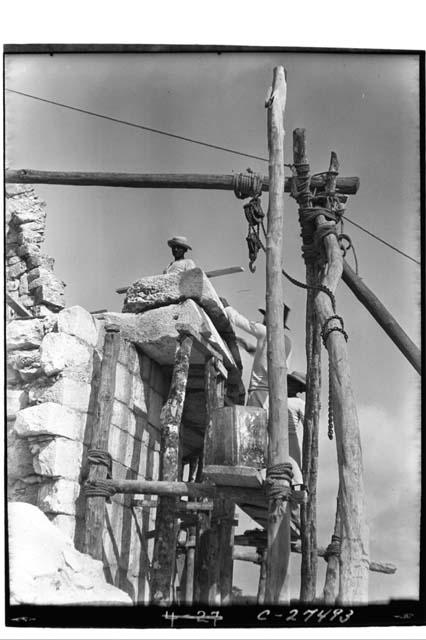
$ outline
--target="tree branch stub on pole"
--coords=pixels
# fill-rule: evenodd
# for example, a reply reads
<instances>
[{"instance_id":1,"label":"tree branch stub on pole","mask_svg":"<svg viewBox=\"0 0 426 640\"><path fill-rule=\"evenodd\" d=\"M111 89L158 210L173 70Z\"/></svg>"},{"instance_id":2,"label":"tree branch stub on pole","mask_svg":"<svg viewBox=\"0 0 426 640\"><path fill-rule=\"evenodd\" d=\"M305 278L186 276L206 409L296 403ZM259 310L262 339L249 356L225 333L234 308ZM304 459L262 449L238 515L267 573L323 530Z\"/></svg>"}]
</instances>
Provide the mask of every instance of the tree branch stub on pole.
<instances>
[{"instance_id":1,"label":"tree branch stub on pole","mask_svg":"<svg viewBox=\"0 0 426 640\"><path fill-rule=\"evenodd\" d=\"M286 100L286 81L284 68L280 66L274 69L272 89L266 104L268 112L269 187L269 199L266 253L266 314L269 397L268 444L268 468L289 462L286 361L283 319L282 256L283 221L284 213L284 112ZM287 502L279 498L269 498L267 569L265 595L265 604L289 604L290 521L290 509Z\"/></svg>"}]
</instances>

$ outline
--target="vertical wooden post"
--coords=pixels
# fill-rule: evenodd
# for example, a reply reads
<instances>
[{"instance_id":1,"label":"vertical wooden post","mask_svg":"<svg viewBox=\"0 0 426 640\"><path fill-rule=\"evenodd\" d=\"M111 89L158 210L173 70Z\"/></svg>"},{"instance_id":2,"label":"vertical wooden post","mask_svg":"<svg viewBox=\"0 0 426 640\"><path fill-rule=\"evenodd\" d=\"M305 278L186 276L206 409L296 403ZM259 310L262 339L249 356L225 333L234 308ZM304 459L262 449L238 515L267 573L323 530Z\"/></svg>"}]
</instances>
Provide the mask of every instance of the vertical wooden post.
<instances>
[{"instance_id":1,"label":"vertical wooden post","mask_svg":"<svg viewBox=\"0 0 426 640\"><path fill-rule=\"evenodd\" d=\"M231 604L232 594L233 560L232 556L233 538L233 523L235 503L223 497L216 497L214 501L214 505L209 526L205 521L199 539L199 544L197 548L197 563L195 597L199 602L211 605ZM209 460L210 456L208 449L214 441L212 434L214 411L224 405L224 395L223 382L217 371L214 358L210 358L206 363L205 374L206 416L206 425L204 453L204 458Z\"/></svg>"},{"instance_id":2,"label":"vertical wooden post","mask_svg":"<svg viewBox=\"0 0 426 640\"><path fill-rule=\"evenodd\" d=\"M283 318L282 249L284 206L284 114L286 99L286 81L284 68L279 66L274 68L272 88L266 104L268 115L269 179L270 184L269 195L266 262L266 313L268 376L269 384L268 457L268 468L289 462L287 390L287 376ZM280 498L269 499L267 558L267 568L265 604L289 603L290 525L290 509L288 503ZM287 481L280 481L285 485Z\"/></svg>"},{"instance_id":3,"label":"vertical wooden post","mask_svg":"<svg viewBox=\"0 0 426 640\"><path fill-rule=\"evenodd\" d=\"M186 570L185 583L184 600L185 604L189 605L193 603L194 591L194 582L195 560L196 531L195 525L188 528L188 537L186 555Z\"/></svg>"},{"instance_id":4,"label":"vertical wooden post","mask_svg":"<svg viewBox=\"0 0 426 640\"><path fill-rule=\"evenodd\" d=\"M321 375L321 346L320 327L315 307L315 292L308 288L306 306L306 345L307 367L307 381L303 438L303 459L302 468L303 478L308 490L307 504L301 504L301 545L302 551L300 601L305 602L313 602L316 596L317 568L316 506L316 498L318 467L318 442L320 407ZM309 177L310 169L306 153L305 140L294 133L293 138L293 159L297 172L296 185ZM306 282L309 287L318 284L320 275L319 265L306 263ZM304 207L309 205L310 192L302 193L298 200L299 206Z\"/></svg>"},{"instance_id":5,"label":"vertical wooden post","mask_svg":"<svg viewBox=\"0 0 426 640\"><path fill-rule=\"evenodd\" d=\"M108 472L108 454L107 450L112 412L114 400L116 371L120 342L119 326L115 325L110 325L105 328L104 348L101 366L99 388L95 405L95 416L90 448L93 452L93 458L102 461L90 463L90 449L89 452L89 466L88 483L106 479ZM85 536L82 550L98 560L102 560L102 540L104 521L106 496L92 496L88 495L86 504L85 525Z\"/></svg>"},{"instance_id":6,"label":"vertical wooden post","mask_svg":"<svg viewBox=\"0 0 426 640\"><path fill-rule=\"evenodd\" d=\"M168 398L161 412L162 440L162 451L160 463L160 479L170 481L178 481L181 452L179 446L180 439L179 435L189 369L189 364L193 340L191 336L181 335L177 344L171 384ZM161 496L157 508L153 562L153 571L151 587L151 600L152 604L167 605L171 603L171 593L174 575L176 553L177 531L177 497Z\"/></svg>"},{"instance_id":7,"label":"vertical wooden post","mask_svg":"<svg viewBox=\"0 0 426 640\"><path fill-rule=\"evenodd\" d=\"M324 590L324 604L334 605L338 596L339 584L339 553L336 549L340 547L341 533L340 504L339 495L337 501L334 531L332 536L331 543L326 550L325 558L327 562L327 566ZM333 548L335 544L337 548Z\"/></svg>"},{"instance_id":8,"label":"vertical wooden post","mask_svg":"<svg viewBox=\"0 0 426 640\"><path fill-rule=\"evenodd\" d=\"M267 551L265 548L261 550L257 550L259 554L261 554L262 559L260 565L259 579L257 597L257 604L260 605L264 604L265 600L266 578L267 572L266 561Z\"/></svg>"},{"instance_id":9,"label":"vertical wooden post","mask_svg":"<svg viewBox=\"0 0 426 640\"><path fill-rule=\"evenodd\" d=\"M331 331L325 344L328 351L333 397L333 403L341 501L342 540L341 545L339 589L339 603L349 605L366 603L368 599L368 539L364 511L364 493L361 446L358 420L351 382L347 345L343 334L339 331ZM336 236L331 234L324 236L323 243L326 252L327 270L321 281L334 295L343 269L343 258ZM316 296L316 308L321 327L330 317L335 315L330 298L325 292L319 291ZM305 147L305 130L297 129L294 134L298 145ZM328 224L322 214L316 218L316 229ZM332 180L336 171L337 159L334 153L330 166ZM340 327L340 323L335 319L328 322L328 328Z\"/></svg>"}]
</instances>

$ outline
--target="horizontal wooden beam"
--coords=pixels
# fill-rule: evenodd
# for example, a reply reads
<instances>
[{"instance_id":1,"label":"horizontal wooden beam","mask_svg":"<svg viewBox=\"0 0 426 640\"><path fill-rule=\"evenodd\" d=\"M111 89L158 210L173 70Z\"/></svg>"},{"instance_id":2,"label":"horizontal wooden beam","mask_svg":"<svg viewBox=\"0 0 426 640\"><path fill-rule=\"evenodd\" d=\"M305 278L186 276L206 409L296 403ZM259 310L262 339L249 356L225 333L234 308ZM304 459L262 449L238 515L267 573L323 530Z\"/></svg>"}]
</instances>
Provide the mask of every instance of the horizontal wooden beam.
<instances>
[{"instance_id":1,"label":"horizontal wooden beam","mask_svg":"<svg viewBox=\"0 0 426 640\"><path fill-rule=\"evenodd\" d=\"M44 171L25 169L7 169L5 179L6 183L21 183L115 187L138 188L160 188L234 190L234 174L217 175L209 174L139 174L125 173ZM338 177L337 182L337 192L347 194L355 194L359 187L359 177ZM311 184L312 188L319 188L325 185L324 175L312 176ZM262 190L269 191L269 178L264 175ZM291 192L291 178L285 178L285 192Z\"/></svg>"},{"instance_id":2,"label":"horizontal wooden beam","mask_svg":"<svg viewBox=\"0 0 426 640\"><path fill-rule=\"evenodd\" d=\"M208 482L197 483L193 482L150 480L111 480L103 480L101 490L107 486L112 495L119 493L124 494L133 494L175 496L188 496L191 498L200 498L207 497L214 498L219 496L223 496L237 503L243 503L252 501L256 502L264 496L263 489L259 489L239 487L231 487L217 486ZM91 489L96 487L96 482L90 484Z\"/></svg>"},{"instance_id":3,"label":"horizontal wooden beam","mask_svg":"<svg viewBox=\"0 0 426 640\"><path fill-rule=\"evenodd\" d=\"M233 554L232 556L234 560L241 560L244 562L253 562L259 565L262 561L262 554L257 550L260 549L265 548L265 544L259 544L257 548L253 545L253 541L247 536L242 535L240 536L235 536L235 544ZM390 575L396 573L396 569L395 565L389 562L374 562L370 559L369 570L378 573L386 573ZM302 546L300 542L291 545L291 551L294 553L302 553ZM327 550L323 547L318 547L318 554L322 559L325 555Z\"/></svg>"},{"instance_id":4,"label":"horizontal wooden beam","mask_svg":"<svg viewBox=\"0 0 426 640\"><path fill-rule=\"evenodd\" d=\"M241 538L244 536L236 536L235 540L239 542L234 546L233 555L233 559L243 561L252 562L256 564L260 564L262 560L262 555L258 552L257 548L253 548L242 543ZM369 561L369 567L370 571L388 574L395 574L397 570L394 564L389 563ZM291 551L296 553L301 554L301 543L292 544ZM319 547L318 550L318 556L324 557L327 549Z\"/></svg>"}]
</instances>

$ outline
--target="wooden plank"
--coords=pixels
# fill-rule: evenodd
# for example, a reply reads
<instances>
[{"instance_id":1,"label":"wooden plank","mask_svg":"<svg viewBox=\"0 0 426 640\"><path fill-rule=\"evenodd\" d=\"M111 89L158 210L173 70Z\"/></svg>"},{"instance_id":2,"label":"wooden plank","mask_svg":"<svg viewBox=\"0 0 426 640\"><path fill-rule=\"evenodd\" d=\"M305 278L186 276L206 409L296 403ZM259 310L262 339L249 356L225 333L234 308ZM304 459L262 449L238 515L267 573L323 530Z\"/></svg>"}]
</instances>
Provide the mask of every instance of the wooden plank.
<instances>
[{"instance_id":1,"label":"wooden plank","mask_svg":"<svg viewBox=\"0 0 426 640\"><path fill-rule=\"evenodd\" d=\"M345 260L343 262L343 268L342 279L357 298L369 312L382 328L397 347L419 374L421 374L421 354L420 350L409 337L388 310L357 274L352 269Z\"/></svg>"},{"instance_id":2,"label":"wooden plank","mask_svg":"<svg viewBox=\"0 0 426 640\"><path fill-rule=\"evenodd\" d=\"M269 99L267 100L268 124L269 174L270 183L266 251L266 306L267 352L269 388L268 453L268 467L288 462L289 458L287 392L287 375L283 317L283 297L281 277L284 207L284 112L286 101L286 83L284 67L274 67L273 81ZM289 585L290 537L290 509L288 503L274 497L269 501L267 566L265 604L288 604L290 599Z\"/></svg>"},{"instance_id":3,"label":"wooden plank","mask_svg":"<svg viewBox=\"0 0 426 640\"><path fill-rule=\"evenodd\" d=\"M204 476L219 486L240 487L247 488L262 489L263 485L263 479L259 470L253 467L239 466L215 465L206 465L204 468Z\"/></svg>"},{"instance_id":4,"label":"wooden plank","mask_svg":"<svg viewBox=\"0 0 426 640\"><path fill-rule=\"evenodd\" d=\"M95 402L91 449L107 450L114 399L116 370L120 345L120 335L118 326L110 325L106 329L101 367L99 388ZM82 552L90 554L95 559L102 560L102 543L105 509L105 497L99 496L87 496L86 501L85 526L85 533ZM106 465L96 464L90 464L88 478L89 482L106 479L108 471Z\"/></svg>"},{"instance_id":5,"label":"wooden plank","mask_svg":"<svg viewBox=\"0 0 426 640\"><path fill-rule=\"evenodd\" d=\"M321 391L321 329L315 307L315 291L308 288L306 304L306 333L305 346L307 361L307 381L304 424L303 432L302 470L304 482L308 489L307 503L301 505L301 540L302 550L300 600L304 602L313 602L316 596L317 568L316 507L316 496L318 469L318 440L321 403L320 395ZM294 134L293 161L297 170L296 185L309 178L310 169L306 152L305 139ZM306 263L306 282L309 287L319 284L320 270L317 264ZM310 194L302 194L298 200L299 207L309 206Z\"/></svg>"},{"instance_id":6,"label":"wooden plank","mask_svg":"<svg viewBox=\"0 0 426 640\"><path fill-rule=\"evenodd\" d=\"M185 604L189 605L193 604L194 594L195 560L196 532L196 526L191 526L188 531L188 539L186 553L186 573L185 578L184 601Z\"/></svg>"},{"instance_id":7,"label":"wooden plank","mask_svg":"<svg viewBox=\"0 0 426 640\"><path fill-rule=\"evenodd\" d=\"M180 444L180 427L185 398L190 358L193 340L192 336L184 336L177 342L174 368L168 398L161 412L162 446L160 465L161 478L170 482L177 482L181 461ZM159 500L156 518L156 530L153 559L153 566L151 586L151 599L153 604L168 605L172 602L172 589L175 567L176 547L178 530L177 511L177 497L161 496Z\"/></svg>"},{"instance_id":8,"label":"wooden plank","mask_svg":"<svg viewBox=\"0 0 426 640\"><path fill-rule=\"evenodd\" d=\"M342 534L339 587L339 603L349 606L356 604L362 604L368 602L368 538L365 517L363 475L360 435L356 408L351 381L347 346L343 334L338 331L332 331L327 340L326 347L328 351L332 387L335 430L341 497ZM327 259L327 271L322 280L322 284L327 286L334 294L343 271L343 259L336 235L330 234L325 236L323 242ZM316 308L321 327L334 313L330 298L326 293L319 291L316 296ZM299 139L299 146L305 146L303 129L297 129L294 136ZM320 215L316 218L317 229L327 223L324 216ZM327 327L340 326L338 321L332 320ZM337 170L332 161L329 170Z\"/></svg>"},{"instance_id":9,"label":"wooden plank","mask_svg":"<svg viewBox=\"0 0 426 640\"><path fill-rule=\"evenodd\" d=\"M78 172L45 171L25 169L6 169L5 183L18 183L92 186L138 188L164 188L234 190L234 174L217 175L209 174L146 174L99 172ZM359 187L359 177L340 177L337 182L337 189L340 193L353 194L357 192ZM312 181L313 188L319 188L324 186L324 177L316 176ZM269 178L264 175L262 190L269 191ZM291 192L291 178L286 178L285 183L285 192Z\"/></svg>"}]
</instances>

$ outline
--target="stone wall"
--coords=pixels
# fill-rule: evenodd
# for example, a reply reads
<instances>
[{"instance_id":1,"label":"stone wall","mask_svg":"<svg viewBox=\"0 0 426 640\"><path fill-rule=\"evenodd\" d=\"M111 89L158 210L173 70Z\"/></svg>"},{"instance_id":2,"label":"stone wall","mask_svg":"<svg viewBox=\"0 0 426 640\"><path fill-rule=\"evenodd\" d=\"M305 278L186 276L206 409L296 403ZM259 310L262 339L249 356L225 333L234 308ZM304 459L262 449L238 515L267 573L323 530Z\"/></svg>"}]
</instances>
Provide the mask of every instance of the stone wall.
<instances>
[{"instance_id":1,"label":"stone wall","mask_svg":"<svg viewBox=\"0 0 426 640\"><path fill-rule=\"evenodd\" d=\"M56 312L65 307L64 294L65 284L54 275L53 270L54 260L40 250L45 238L46 222L45 203L39 199L31 185L8 185L6 187L6 290L8 294L30 312L34 317L50 317L52 311ZM14 318L17 314L8 307L8 319Z\"/></svg>"}]
</instances>

